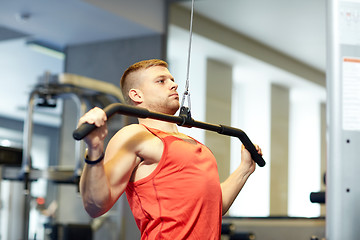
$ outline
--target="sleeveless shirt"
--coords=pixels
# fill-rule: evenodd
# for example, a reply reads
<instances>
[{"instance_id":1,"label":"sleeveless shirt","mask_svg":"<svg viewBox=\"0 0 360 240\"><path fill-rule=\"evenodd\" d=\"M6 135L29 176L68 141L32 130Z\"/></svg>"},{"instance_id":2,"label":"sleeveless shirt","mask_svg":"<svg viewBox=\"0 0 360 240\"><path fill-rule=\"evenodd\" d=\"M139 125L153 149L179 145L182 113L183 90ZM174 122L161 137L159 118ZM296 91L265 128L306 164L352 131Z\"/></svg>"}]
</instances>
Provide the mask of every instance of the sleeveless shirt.
<instances>
[{"instance_id":1,"label":"sleeveless shirt","mask_svg":"<svg viewBox=\"0 0 360 240\"><path fill-rule=\"evenodd\" d=\"M163 239L176 240L180 239L195 240L219 240L221 236L222 204L222 195L217 167L216 159L208 148L196 140L196 144L190 143L159 130L146 127L150 132L162 140L164 147L161 159L153 172L146 177L135 182L129 182L126 189L126 193L128 201L138 227L141 232L141 240L159 240Z\"/></svg>"}]
</instances>

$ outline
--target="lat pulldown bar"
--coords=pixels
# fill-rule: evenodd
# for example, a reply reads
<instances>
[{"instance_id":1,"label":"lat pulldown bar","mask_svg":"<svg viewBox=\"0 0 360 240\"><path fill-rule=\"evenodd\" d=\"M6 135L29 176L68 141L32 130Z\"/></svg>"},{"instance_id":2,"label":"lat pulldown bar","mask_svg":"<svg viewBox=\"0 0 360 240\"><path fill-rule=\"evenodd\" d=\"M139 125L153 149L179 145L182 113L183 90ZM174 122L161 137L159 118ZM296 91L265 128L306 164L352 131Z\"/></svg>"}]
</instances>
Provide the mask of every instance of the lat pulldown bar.
<instances>
[{"instance_id":1,"label":"lat pulldown bar","mask_svg":"<svg viewBox=\"0 0 360 240\"><path fill-rule=\"evenodd\" d=\"M258 154L256 148L248 137L245 132L239 129L223 125L216 125L198 121L196 121L186 114L180 114L180 116L176 116L154 112L148 110L144 108L131 106L119 103L114 103L107 106L104 110L108 118L112 116L117 113L130 116L141 118L150 118L163 121L175 123L180 126L189 127L194 127L202 129L216 132L220 134L229 136L238 137L240 141L244 144L245 148L249 151L251 155L253 160L261 167L265 166L265 162L261 155ZM75 140L81 140L97 127L92 124L84 123L73 132L73 136Z\"/></svg>"}]
</instances>

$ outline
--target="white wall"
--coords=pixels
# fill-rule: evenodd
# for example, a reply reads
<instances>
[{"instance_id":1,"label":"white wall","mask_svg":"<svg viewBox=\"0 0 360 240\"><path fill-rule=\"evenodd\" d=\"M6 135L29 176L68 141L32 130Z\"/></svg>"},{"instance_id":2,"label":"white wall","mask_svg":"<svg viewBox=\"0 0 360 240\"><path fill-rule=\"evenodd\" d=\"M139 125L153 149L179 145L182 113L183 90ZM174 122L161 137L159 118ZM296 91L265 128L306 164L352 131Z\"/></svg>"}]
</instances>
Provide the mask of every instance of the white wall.
<instances>
[{"instance_id":1,"label":"white wall","mask_svg":"<svg viewBox=\"0 0 360 240\"><path fill-rule=\"evenodd\" d=\"M58 59L35 51L26 45L26 39L17 39L15 40L9 40L0 42L0 80L1 84L0 93L1 98L0 105L0 115L21 120L24 119L30 93L37 81L38 77L42 76L47 71L56 74L63 72L63 59ZM60 120L59 116L60 108L56 112L57 116L43 115L38 114L35 116L36 120L44 124L60 125Z\"/></svg>"},{"instance_id":2,"label":"white wall","mask_svg":"<svg viewBox=\"0 0 360 240\"><path fill-rule=\"evenodd\" d=\"M263 157L266 162L266 167L261 168L257 166L256 170L248 180L244 187L235 201L230 211L230 216L268 216L269 212L270 168L270 129L270 107L269 103L270 95L270 86L268 82L264 81L254 81L254 79L241 73L241 71L235 71L234 76L236 83L233 93L232 126L242 129L248 136L253 143L259 145L264 153ZM240 140L233 138L232 144L231 172L239 166L241 155L239 151L241 144Z\"/></svg>"},{"instance_id":3,"label":"white wall","mask_svg":"<svg viewBox=\"0 0 360 240\"><path fill-rule=\"evenodd\" d=\"M310 193L320 191L320 187L322 175L320 170L321 156L321 135L320 137L321 129L321 117L319 97L308 92L294 89L290 94L291 103L290 112L289 162L289 177L288 216L316 217L320 215L320 204L315 204L310 202L309 197Z\"/></svg>"}]
</instances>

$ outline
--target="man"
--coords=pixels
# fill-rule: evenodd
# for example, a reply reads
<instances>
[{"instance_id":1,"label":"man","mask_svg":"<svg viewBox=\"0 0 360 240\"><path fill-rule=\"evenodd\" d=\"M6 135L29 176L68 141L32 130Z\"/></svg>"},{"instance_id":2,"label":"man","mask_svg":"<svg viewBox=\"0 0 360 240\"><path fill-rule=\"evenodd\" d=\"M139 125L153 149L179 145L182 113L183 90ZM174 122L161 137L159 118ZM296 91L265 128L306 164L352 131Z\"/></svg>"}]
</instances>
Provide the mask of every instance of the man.
<instances>
[{"instance_id":1,"label":"man","mask_svg":"<svg viewBox=\"0 0 360 240\"><path fill-rule=\"evenodd\" d=\"M255 170L255 163L251 158L250 154L243 146L240 166L229 177L226 181L220 184L217 169L216 160L208 148L195 140L179 132L176 124L150 119L138 119L140 124L132 124L121 129L111 139L104 154L104 139L107 133L105 112L98 108L93 108L79 120L79 124L86 122L94 124L99 127L84 139L88 147L85 166L80 181L80 191L83 198L84 207L91 217L97 217L108 211L125 191L137 224L141 232L141 239L219 239L221 234L221 216L226 213L245 183L247 179ZM124 97L129 104L165 114L175 114L179 108L179 98L176 84L164 61L154 59L140 62L133 65L126 70L121 80L121 85ZM261 154L260 148L256 145L257 151Z\"/></svg>"}]
</instances>

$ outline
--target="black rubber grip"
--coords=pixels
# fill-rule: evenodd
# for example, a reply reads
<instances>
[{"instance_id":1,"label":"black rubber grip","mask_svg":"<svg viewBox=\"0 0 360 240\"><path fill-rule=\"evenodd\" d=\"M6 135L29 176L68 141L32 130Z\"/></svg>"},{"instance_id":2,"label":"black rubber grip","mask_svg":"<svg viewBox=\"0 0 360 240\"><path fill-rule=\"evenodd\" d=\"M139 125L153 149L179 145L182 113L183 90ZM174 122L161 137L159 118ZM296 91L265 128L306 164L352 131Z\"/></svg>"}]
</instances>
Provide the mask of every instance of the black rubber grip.
<instances>
[{"instance_id":1,"label":"black rubber grip","mask_svg":"<svg viewBox=\"0 0 360 240\"><path fill-rule=\"evenodd\" d=\"M266 163L265 162L261 155L259 154L254 145L249 138L245 132L239 129L227 126L221 125L220 126L222 127L222 131L218 133L225 135L238 137L245 147L250 153L253 160L261 167L265 166Z\"/></svg>"},{"instance_id":2,"label":"black rubber grip","mask_svg":"<svg viewBox=\"0 0 360 240\"><path fill-rule=\"evenodd\" d=\"M104 108L104 111L108 119L112 117L113 115L117 113L121 113L129 116L140 117L146 117L149 115L149 111L147 109L143 108L129 106L124 104L116 103L115 104L111 104ZM81 140L94 130L96 127L94 124L84 123L76 129L73 133L73 138L76 140Z\"/></svg>"},{"instance_id":3,"label":"black rubber grip","mask_svg":"<svg viewBox=\"0 0 360 240\"><path fill-rule=\"evenodd\" d=\"M317 203L324 204L326 201L326 193L324 192L311 192L310 195L310 201L313 203Z\"/></svg>"},{"instance_id":4,"label":"black rubber grip","mask_svg":"<svg viewBox=\"0 0 360 240\"><path fill-rule=\"evenodd\" d=\"M73 132L73 138L76 140L81 140L91 132L95 129L96 129L96 125L87 123L85 123L81 125Z\"/></svg>"}]
</instances>

